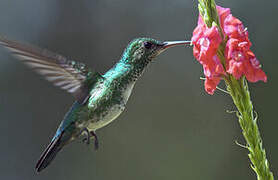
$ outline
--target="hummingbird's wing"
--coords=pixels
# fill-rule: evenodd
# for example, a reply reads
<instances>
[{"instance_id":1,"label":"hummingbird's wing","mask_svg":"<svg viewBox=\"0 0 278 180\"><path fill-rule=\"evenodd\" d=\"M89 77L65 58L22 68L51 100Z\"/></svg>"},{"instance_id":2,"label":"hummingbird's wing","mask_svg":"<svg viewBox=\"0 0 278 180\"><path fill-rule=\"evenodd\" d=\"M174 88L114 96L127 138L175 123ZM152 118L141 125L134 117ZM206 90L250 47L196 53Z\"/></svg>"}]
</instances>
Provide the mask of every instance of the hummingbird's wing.
<instances>
[{"instance_id":1,"label":"hummingbird's wing","mask_svg":"<svg viewBox=\"0 0 278 180\"><path fill-rule=\"evenodd\" d=\"M48 81L72 94L77 100L79 103L83 104L87 100L89 92L89 86L92 86L92 83L95 83L97 78L101 77L101 75L97 73L94 73L87 68L85 64L69 60L62 56L51 52L47 50L43 50L35 47L25 45L12 41L0 37L0 44L12 52L12 54L24 63L30 67L38 73L44 76Z\"/></svg>"}]
</instances>

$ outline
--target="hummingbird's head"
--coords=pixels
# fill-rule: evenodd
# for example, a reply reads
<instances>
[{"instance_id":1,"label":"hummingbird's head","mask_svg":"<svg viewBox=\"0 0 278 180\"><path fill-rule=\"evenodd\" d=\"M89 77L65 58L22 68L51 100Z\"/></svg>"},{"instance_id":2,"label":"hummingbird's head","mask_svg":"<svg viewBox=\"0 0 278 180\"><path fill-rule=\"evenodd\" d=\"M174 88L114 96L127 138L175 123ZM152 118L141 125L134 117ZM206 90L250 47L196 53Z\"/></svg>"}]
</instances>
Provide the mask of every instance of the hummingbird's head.
<instances>
[{"instance_id":1,"label":"hummingbird's head","mask_svg":"<svg viewBox=\"0 0 278 180\"><path fill-rule=\"evenodd\" d=\"M166 41L164 42L149 38L138 38L130 42L125 51L122 59L126 64L135 65L140 65L138 66L146 65L154 59L154 58L167 49L174 46L179 45L189 44L192 42L188 41Z\"/></svg>"}]
</instances>

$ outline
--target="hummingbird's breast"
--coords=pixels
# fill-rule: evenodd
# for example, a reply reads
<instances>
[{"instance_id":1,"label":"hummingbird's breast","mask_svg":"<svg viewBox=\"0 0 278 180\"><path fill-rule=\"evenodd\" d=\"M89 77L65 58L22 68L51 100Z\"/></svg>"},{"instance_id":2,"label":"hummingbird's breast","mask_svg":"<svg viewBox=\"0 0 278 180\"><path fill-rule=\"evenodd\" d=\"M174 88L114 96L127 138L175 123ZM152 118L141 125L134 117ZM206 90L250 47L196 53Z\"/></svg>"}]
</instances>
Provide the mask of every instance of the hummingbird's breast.
<instances>
[{"instance_id":1,"label":"hummingbird's breast","mask_svg":"<svg viewBox=\"0 0 278 180\"><path fill-rule=\"evenodd\" d=\"M88 104L89 112L90 119L89 117L88 129L94 131L107 125L117 118L124 110L126 106L126 104L130 96L135 83L135 81L123 85L116 81L111 81L107 80L105 83L105 81L99 84L91 91L91 95Z\"/></svg>"}]
</instances>

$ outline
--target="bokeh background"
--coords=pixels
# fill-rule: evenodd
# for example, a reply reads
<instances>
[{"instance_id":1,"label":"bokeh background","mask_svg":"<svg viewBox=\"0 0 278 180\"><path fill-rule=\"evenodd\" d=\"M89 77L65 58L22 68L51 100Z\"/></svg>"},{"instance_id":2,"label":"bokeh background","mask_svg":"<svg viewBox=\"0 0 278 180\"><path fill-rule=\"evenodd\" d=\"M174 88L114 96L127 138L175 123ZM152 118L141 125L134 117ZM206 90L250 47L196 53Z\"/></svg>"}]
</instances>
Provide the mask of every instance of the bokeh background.
<instances>
[{"instance_id":1,"label":"bokeh background","mask_svg":"<svg viewBox=\"0 0 278 180\"><path fill-rule=\"evenodd\" d=\"M80 179L85 180L140 180L144 179L161 180L178 179L211 180L220 179L231 180L256 179L254 172L251 170L247 156L247 150L236 145L235 141L245 144L235 114L229 114L224 111L234 109L231 98L218 90L212 97L204 92L203 82L198 78L203 75L201 67L193 57L191 47L178 47L169 50L158 57L138 82L128 104L127 110L113 123L97 132L100 140L100 149L94 152L93 145L89 146L77 141L66 147L49 167L40 174L36 174L34 168L36 161L51 139L64 115L74 100L70 95L56 88L12 57L1 47L0 52L0 114L1 118L0 133L0 180L59 180L63 179L70 180ZM137 37L151 37L161 40L181 40L190 38L197 21L197 1L187 0L139 0L35 0L0 0L0 34L11 39L36 45L83 62L102 73L109 69L120 57L123 50L130 40ZM263 1L241 0L227 1L218 0L218 4L232 9L232 13L241 19L248 28L254 51L261 62L269 80L266 84L261 82L250 85L255 108L259 115L258 121L272 170L277 179L278 166L277 119L277 94L278 88L277 33L278 23L275 19L278 15L276 0Z\"/></svg>"}]
</instances>

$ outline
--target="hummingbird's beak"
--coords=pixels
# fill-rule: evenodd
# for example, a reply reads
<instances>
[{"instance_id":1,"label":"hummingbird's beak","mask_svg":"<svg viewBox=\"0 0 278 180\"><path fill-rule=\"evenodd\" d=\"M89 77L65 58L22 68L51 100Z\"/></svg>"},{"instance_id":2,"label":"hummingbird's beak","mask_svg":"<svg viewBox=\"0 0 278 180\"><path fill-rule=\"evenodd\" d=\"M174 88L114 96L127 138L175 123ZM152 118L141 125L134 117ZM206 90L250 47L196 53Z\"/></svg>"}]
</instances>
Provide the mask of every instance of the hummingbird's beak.
<instances>
[{"instance_id":1,"label":"hummingbird's beak","mask_svg":"<svg viewBox=\"0 0 278 180\"><path fill-rule=\"evenodd\" d=\"M190 45L191 43L191 41L167 41L163 43L163 45L162 49L165 49L179 45Z\"/></svg>"}]
</instances>

